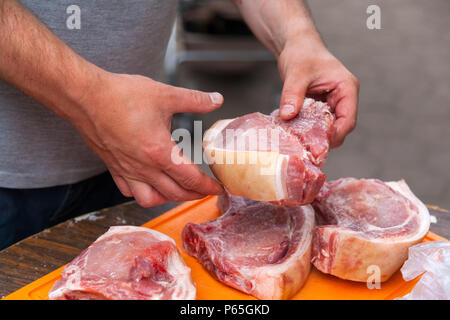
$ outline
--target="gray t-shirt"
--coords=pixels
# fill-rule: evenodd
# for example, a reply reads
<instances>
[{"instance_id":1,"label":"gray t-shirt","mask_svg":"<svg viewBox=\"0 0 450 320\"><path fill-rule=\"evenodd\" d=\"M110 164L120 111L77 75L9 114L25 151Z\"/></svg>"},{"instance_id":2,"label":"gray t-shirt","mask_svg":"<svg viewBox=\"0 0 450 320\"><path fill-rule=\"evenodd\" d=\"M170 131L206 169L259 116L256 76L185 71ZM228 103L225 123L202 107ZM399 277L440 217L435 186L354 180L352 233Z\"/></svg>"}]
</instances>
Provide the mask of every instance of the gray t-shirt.
<instances>
[{"instance_id":1,"label":"gray t-shirt","mask_svg":"<svg viewBox=\"0 0 450 320\"><path fill-rule=\"evenodd\" d=\"M42 21L54 33L80 55L100 67L112 72L144 75L156 80L161 79L163 63L168 40L174 21L176 10L176 0L81 0L74 2L70 0L55 0L49 1L23 0L19 1ZM106 171L106 167L97 155L90 150L72 125L33 99L0 79L0 187L17 188L36 188L75 183ZM80 29L69 29L65 22L75 11L65 11L74 3L80 8ZM71 25L76 27L75 20L70 20Z\"/></svg>"}]
</instances>

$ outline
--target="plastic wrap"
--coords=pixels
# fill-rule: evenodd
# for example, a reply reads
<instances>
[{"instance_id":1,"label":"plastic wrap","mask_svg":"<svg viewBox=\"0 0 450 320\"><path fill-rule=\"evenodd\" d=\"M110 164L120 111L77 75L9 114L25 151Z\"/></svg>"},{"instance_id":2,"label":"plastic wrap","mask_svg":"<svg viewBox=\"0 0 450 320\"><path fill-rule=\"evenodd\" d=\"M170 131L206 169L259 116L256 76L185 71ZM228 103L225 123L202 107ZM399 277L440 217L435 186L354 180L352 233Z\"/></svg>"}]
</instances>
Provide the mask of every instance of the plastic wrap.
<instances>
[{"instance_id":1,"label":"plastic wrap","mask_svg":"<svg viewBox=\"0 0 450 320\"><path fill-rule=\"evenodd\" d=\"M416 245L409 248L409 255L408 259L401 268L401 272L405 281L409 281L423 274L421 278L410 293L399 299L404 300L450 300L450 242L442 241L435 241Z\"/></svg>"}]
</instances>

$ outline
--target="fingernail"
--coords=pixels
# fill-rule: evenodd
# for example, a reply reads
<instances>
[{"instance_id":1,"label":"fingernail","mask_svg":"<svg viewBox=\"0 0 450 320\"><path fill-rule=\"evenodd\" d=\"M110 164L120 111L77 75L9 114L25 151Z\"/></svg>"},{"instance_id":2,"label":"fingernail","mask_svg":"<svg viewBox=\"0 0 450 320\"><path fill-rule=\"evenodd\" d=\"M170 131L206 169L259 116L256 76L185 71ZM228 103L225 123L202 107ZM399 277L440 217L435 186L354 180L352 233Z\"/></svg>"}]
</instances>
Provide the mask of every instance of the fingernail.
<instances>
[{"instance_id":1,"label":"fingernail","mask_svg":"<svg viewBox=\"0 0 450 320\"><path fill-rule=\"evenodd\" d=\"M295 112L295 107L293 105L289 105L283 105L281 108L280 112L282 116L289 116Z\"/></svg>"},{"instance_id":2,"label":"fingernail","mask_svg":"<svg viewBox=\"0 0 450 320\"><path fill-rule=\"evenodd\" d=\"M217 92L214 92L209 94L210 98L214 105L217 105L222 103L223 101L223 96L221 94Z\"/></svg>"}]
</instances>

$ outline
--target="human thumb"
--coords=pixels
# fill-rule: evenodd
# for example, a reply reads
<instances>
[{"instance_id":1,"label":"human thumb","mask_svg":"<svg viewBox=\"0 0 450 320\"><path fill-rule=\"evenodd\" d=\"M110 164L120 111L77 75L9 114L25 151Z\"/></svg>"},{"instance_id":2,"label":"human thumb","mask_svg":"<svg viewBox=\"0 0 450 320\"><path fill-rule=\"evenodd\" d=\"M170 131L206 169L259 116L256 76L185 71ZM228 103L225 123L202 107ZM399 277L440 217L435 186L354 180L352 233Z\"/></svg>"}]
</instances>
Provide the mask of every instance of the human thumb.
<instances>
[{"instance_id":1,"label":"human thumb","mask_svg":"<svg viewBox=\"0 0 450 320\"><path fill-rule=\"evenodd\" d=\"M183 88L176 87L172 87L174 91L170 96L171 102L170 100L171 109L172 113L205 113L210 112L216 109L222 105L224 101L223 96L217 92L213 92L209 93L196 90L192 90Z\"/></svg>"},{"instance_id":2,"label":"human thumb","mask_svg":"<svg viewBox=\"0 0 450 320\"><path fill-rule=\"evenodd\" d=\"M299 81L294 77L288 77L285 81L283 87L280 103L280 117L285 120L293 119L301 110L307 89L307 84L303 82Z\"/></svg>"}]
</instances>

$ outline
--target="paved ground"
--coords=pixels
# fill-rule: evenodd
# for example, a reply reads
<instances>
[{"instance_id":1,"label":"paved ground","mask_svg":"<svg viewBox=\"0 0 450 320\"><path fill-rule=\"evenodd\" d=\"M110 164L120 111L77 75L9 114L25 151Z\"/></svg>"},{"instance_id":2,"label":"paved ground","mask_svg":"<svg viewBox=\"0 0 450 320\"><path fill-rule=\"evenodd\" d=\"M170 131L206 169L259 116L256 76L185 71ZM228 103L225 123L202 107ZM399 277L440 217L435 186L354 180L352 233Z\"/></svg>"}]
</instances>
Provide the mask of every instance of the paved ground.
<instances>
[{"instance_id":1,"label":"paved ground","mask_svg":"<svg viewBox=\"0 0 450 320\"><path fill-rule=\"evenodd\" d=\"M361 86L358 126L342 147L331 152L325 171L330 179L347 176L379 178L385 180L405 179L413 190L423 201L450 209L450 33L450 0L399 0L393 1L339 0L313 0L310 5L316 24L329 48L360 80ZM225 76L206 74L185 66L180 71L180 84L188 87L223 92L226 101L222 109L203 117L205 128L219 118L232 117L254 111L269 112L274 108L280 87L276 66L270 63L258 65L245 75ZM366 9L369 4L378 4L381 8L382 30L368 30L366 26Z\"/></svg>"}]
</instances>

